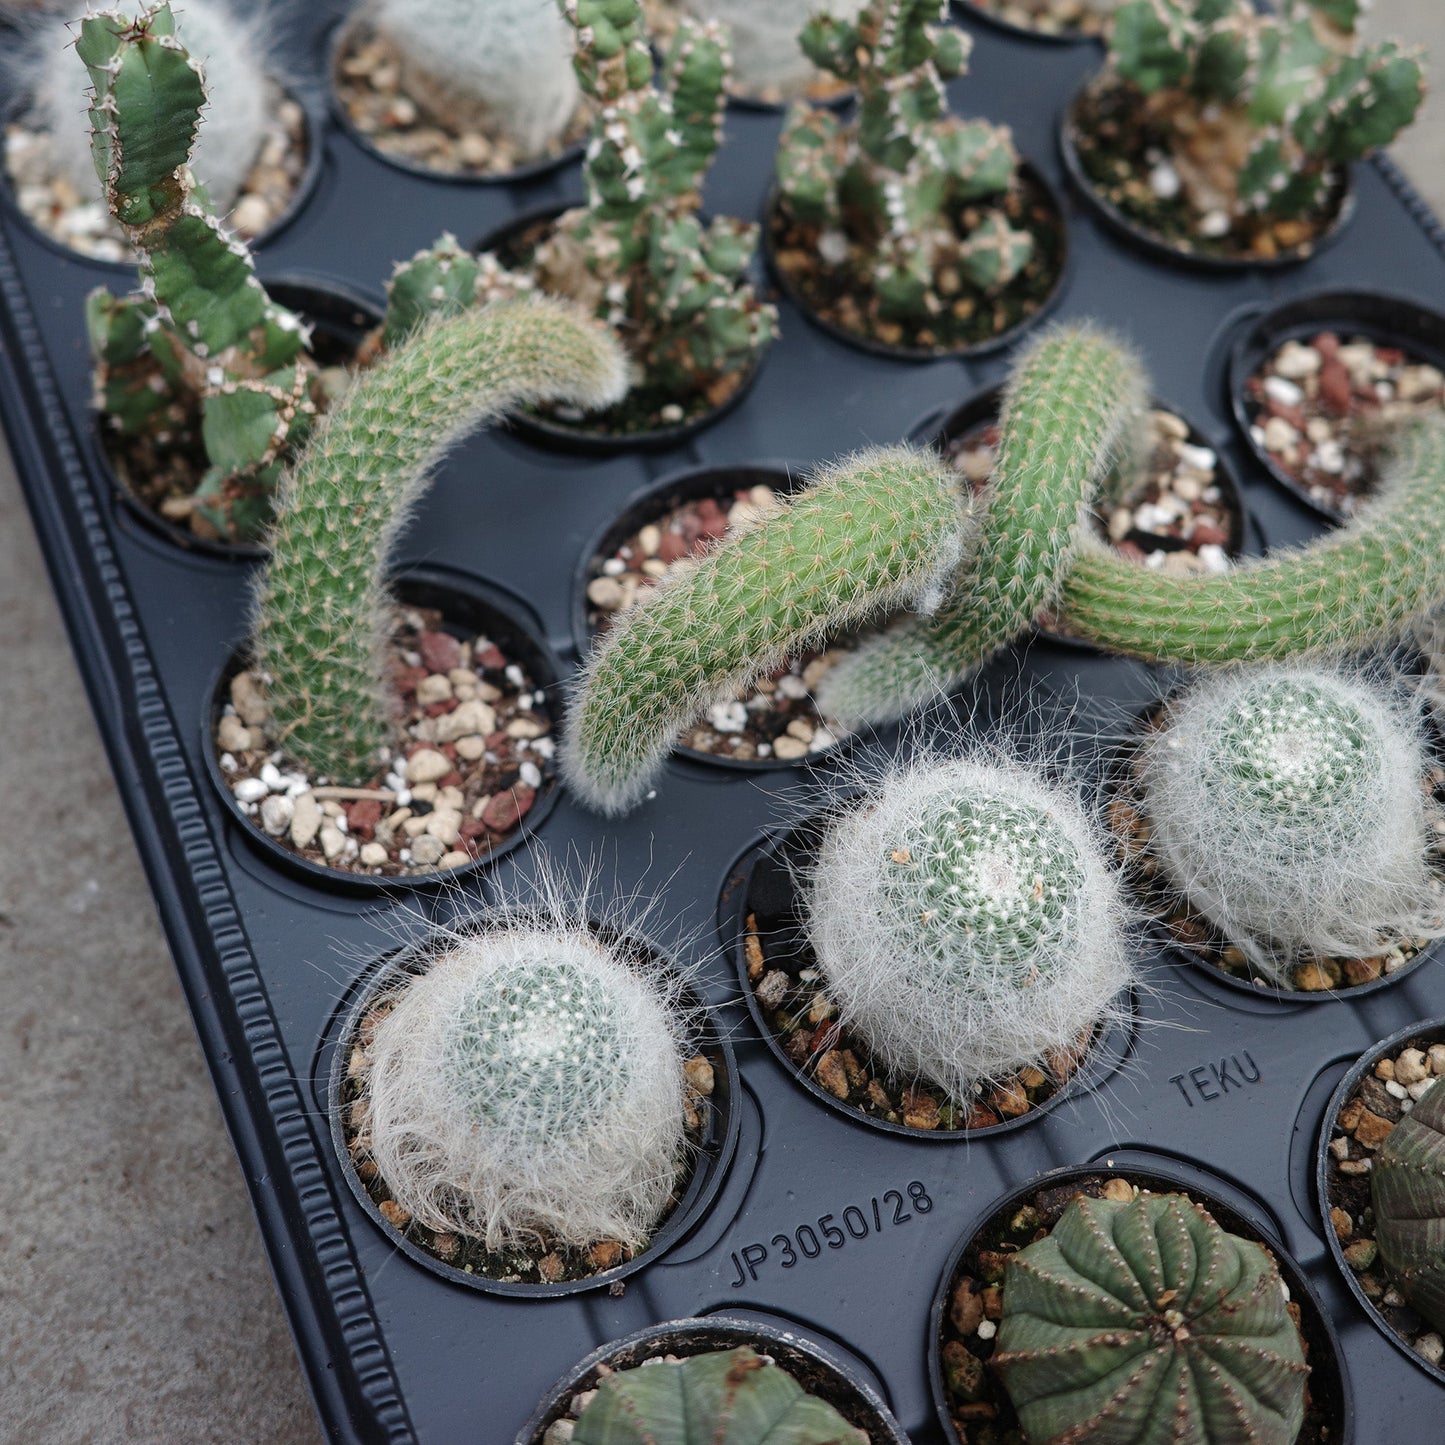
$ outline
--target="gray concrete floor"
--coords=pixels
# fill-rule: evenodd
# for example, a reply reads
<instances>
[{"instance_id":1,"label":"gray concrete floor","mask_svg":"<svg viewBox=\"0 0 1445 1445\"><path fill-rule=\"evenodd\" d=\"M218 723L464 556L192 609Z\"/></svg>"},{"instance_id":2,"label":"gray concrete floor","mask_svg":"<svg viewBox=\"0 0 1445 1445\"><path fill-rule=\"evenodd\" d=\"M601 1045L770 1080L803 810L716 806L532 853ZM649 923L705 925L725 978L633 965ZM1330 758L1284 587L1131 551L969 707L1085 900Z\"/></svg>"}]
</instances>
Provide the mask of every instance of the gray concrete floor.
<instances>
[{"instance_id":1,"label":"gray concrete floor","mask_svg":"<svg viewBox=\"0 0 1445 1445\"><path fill-rule=\"evenodd\" d=\"M7 663L0 671L0 707L8 744L0 756L0 794L15 825L0 831L0 998L0 1307L6 1343L0 1357L0 1439L39 1445L103 1445L107 1442L302 1442L318 1435L242 1184L110 777L13 473L0 447L0 615L7 619ZM1437 96L1399 151L1400 160L1438 210L1445 211L1445 96ZM1445 65L1445 6L1438 0L1375 0L1374 30L1426 43ZM50 816L57 799L85 798L85 812Z\"/></svg>"}]
</instances>

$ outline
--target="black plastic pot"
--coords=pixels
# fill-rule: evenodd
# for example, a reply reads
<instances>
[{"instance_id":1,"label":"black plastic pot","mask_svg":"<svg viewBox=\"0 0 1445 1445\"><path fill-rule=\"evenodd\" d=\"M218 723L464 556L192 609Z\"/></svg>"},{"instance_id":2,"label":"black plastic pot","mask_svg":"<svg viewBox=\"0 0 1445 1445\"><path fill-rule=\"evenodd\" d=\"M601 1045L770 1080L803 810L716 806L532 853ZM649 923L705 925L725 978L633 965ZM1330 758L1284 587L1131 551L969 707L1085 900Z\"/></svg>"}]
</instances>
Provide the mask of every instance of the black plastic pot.
<instances>
[{"instance_id":1,"label":"black plastic pot","mask_svg":"<svg viewBox=\"0 0 1445 1445\"><path fill-rule=\"evenodd\" d=\"M929 1319L929 1375L935 1408L946 1438L955 1439L942 1367L940 1342L953 1285L980 1237L995 1229L1043 1190L1055 1190L1077 1179L1120 1178L1152 1193L1182 1193L1204 1207L1225 1230L1263 1245L1275 1259L1292 1301L1300 1308L1300 1329L1311 1365L1309 1394L1327 1420L1318 1436L1300 1435L1300 1445L1351 1445L1354 1439L1354 1400L1338 1335L1306 1275L1283 1248L1273 1231L1255 1211L1244 1212L1218 1192L1219 1186L1202 1170L1182 1167L1164 1159L1145 1168L1131 1162L1118 1167L1105 1157L1090 1165L1055 1168L1014 1189L971 1228L951 1254L934 1297Z\"/></svg>"},{"instance_id":2,"label":"black plastic pot","mask_svg":"<svg viewBox=\"0 0 1445 1445\"><path fill-rule=\"evenodd\" d=\"M559 784L555 776L544 776L531 810L510 835L486 855L458 868L392 876L369 875L316 864L267 834L242 811L221 768L214 739L216 725L227 698L230 680L246 665L243 652L234 650L207 693L201 728L202 757L213 788L247 845L277 869L331 892L343 894L374 894L451 886L484 869L531 838L557 803ZM442 628L462 638L487 633L512 660L520 664L536 688L559 698L559 669L551 651L536 633L536 623L511 595L480 579L433 566L410 566L396 569L395 594L406 605L436 609L443 614Z\"/></svg>"},{"instance_id":3,"label":"black plastic pot","mask_svg":"<svg viewBox=\"0 0 1445 1445\"><path fill-rule=\"evenodd\" d=\"M1011 22L995 11L967 0L952 0L953 8L960 16L974 18L1011 36L1030 41L1039 41L1059 45L1097 44L1102 42L1102 37L1072 31L1052 32Z\"/></svg>"},{"instance_id":4,"label":"black plastic pot","mask_svg":"<svg viewBox=\"0 0 1445 1445\"><path fill-rule=\"evenodd\" d=\"M1338 241L1351 222L1358 200L1352 169L1339 168L1337 211L1329 226L1308 244L1270 257L1219 255L1192 250L1172 243L1133 219L1099 192L1085 169L1078 148L1077 112L1082 101L1096 81L1090 76L1061 113L1058 131L1060 157L1074 190L1105 225L1139 251L1155 259L1208 272L1255 271L1273 272L1301 265Z\"/></svg>"},{"instance_id":5,"label":"black plastic pot","mask_svg":"<svg viewBox=\"0 0 1445 1445\"><path fill-rule=\"evenodd\" d=\"M1410 296L1378 290L1356 289L1317 291L1298 296L1268 310L1256 308L1260 314L1241 317L1239 331L1229 353L1228 383L1233 417L1250 450L1272 479L1303 505L1333 522L1344 520L1341 513L1312 496L1307 487L1289 473L1255 440L1245 385L1287 340L1302 341L1326 330L1364 336L1374 342L1399 349L1445 370L1445 316Z\"/></svg>"},{"instance_id":6,"label":"black plastic pot","mask_svg":"<svg viewBox=\"0 0 1445 1445\"><path fill-rule=\"evenodd\" d=\"M719 906L719 937L735 961L739 991L746 1002L755 1034L763 1039L779 1065L804 1092L850 1121L895 1136L923 1142L949 1142L984 1139L1007 1134L1035 1123L1063 1101L1102 1086L1133 1051L1136 1004L1131 996L1126 1007L1131 1023L1099 1029L1079 1066L1054 1092L1018 1117L975 1128L926 1130L869 1115L829 1092L789 1058L759 1003L749 972L745 943L749 918L757 917L762 934L768 931L764 920L783 920L784 938L771 946L774 953L794 957L806 938L799 878L815 854L829 810L825 809L782 833L757 843L733 866ZM765 962L771 947L762 943Z\"/></svg>"},{"instance_id":7,"label":"black plastic pot","mask_svg":"<svg viewBox=\"0 0 1445 1445\"><path fill-rule=\"evenodd\" d=\"M1405 1027L1373 1046L1354 1063L1333 1092L1321 1123L1316 1150L1314 1185L1320 1213L1320 1232L1327 1244L1332 1258L1351 1293L1370 1321L1396 1349L1438 1384L1445 1385L1445 1366L1430 1363L1393 1329L1361 1286L1356 1271L1351 1268L1330 1216L1332 1197L1329 1149L1336 1120L1341 1110L1381 1058L1417 1039L1430 1043L1445 1042L1445 1019L1432 1019Z\"/></svg>"},{"instance_id":8,"label":"black plastic pot","mask_svg":"<svg viewBox=\"0 0 1445 1445\"><path fill-rule=\"evenodd\" d=\"M972 361L1006 349L1052 313L1067 288L1073 268L1070 232L1060 194L1049 178L1029 161L1022 159L1018 168L1019 181L1047 204L1058 219L1060 246L1059 270L1054 285L1038 309L1006 331L982 341L963 347L926 348L891 345L849 330L822 316L777 265L772 221L776 211L776 187L770 187L762 214L760 228L761 243L770 276L781 292L812 325L836 339L873 356L905 361L922 362L953 358Z\"/></svg>"},{"instance_id":9,"label":"black plastic pot","mask_svg":"<svg viewBox=\"0 0 1445 1445\"><path fill-rule=\"evenodd\" d=\"M867 1432L872 1445L910 1445L907 1438L875 1389L853 1365L787 1323L774 1324L755 1317L738 1318L720 1314L653 1325L592 1352L556 1383L518 1436L514 1445L540 1445L548 1427L566 1416L571 1397L595 1386L602 1366L614 1371L638 1367L648 1360L668 1355L684 1357L747 1346L774 1360L810 1392L833 1405L853 1425Z\"/></svg>"},{"instance_id":10,"label":"black plastic pot","mask_svg":"<svg viewBox=\"0 0 1445 1445\"><path fill-rule=\"evenodd\" d=\"M714 1090L707 1107L707 1118L682 1196L644 1249L631 1260L582 1279L552 1283L529 1283L496 1279L455 1268L408 1237L387 1220L356 1171L348 1146L343 1115L348 1059L361 1022L373 1000L400 984L406 976L424 972L440 941L435 935L384 957L356 982L336 1016L318 1066L328 1081L326 1098L332 1143L351 1192L366 1215L394 1248L449 1283L488 1294L539 1301L619 1286L621 1281L660 1259L699 1225L722 1185L738 1141L739 1119L735 1104L739 1083L732 1049L711 1010L688 991L683 1002L700 1017L695 1045L714 1068ZM639 936L621 936L598 925L597 933L658 968L670 968L670 962L650 941ZM442 939L522 920L521 915L503 913L449 927Z\"/></svg>"}]
</instances>

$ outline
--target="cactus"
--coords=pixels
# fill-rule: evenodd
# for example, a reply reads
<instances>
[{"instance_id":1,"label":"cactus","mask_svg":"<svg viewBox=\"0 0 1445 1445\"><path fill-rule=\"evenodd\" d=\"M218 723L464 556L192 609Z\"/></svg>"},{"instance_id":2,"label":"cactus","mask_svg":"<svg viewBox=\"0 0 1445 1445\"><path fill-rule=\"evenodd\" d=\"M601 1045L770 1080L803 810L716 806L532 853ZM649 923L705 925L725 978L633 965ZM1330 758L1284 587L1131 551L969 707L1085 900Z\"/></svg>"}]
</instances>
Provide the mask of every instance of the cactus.
<instances>
[{"instance_id":1,"label":"cactus","mask_svg":"<svg viewBox=\"0 0 1445 1445\"><path fill-rule=\"evenodd\" d=\"M1020 274L1035 252L1033 238L1012 225L1002 203L1017 184L1017 158L1008 128L949 116L943 82L965 72L971 42L964 32L941 25L946 0L869 0L855 20L822 14L809 21L801 35L803 49L812 62L858 88L858 119L845 123L829 112L796 106L785 123L777 155L777 221L806 229L823 243L809 261L845 291L857 293L865 319L930 328L945 327L961 303L970 315L980 296L994 296Z\"/></svg>"},{"instance_id":2,"label":"cactus","mask_svg":"<svg viewBox=\"0 0 1445 1445\"><path fill-rule=\"evenodd\" d=\"M522 402L562 398L586 407L609 405L625 391L625 362L610 334L563 303L533 297L494 304L429 324L367 372L335 407L279 488L270 562L257 591L252 660L267 674L275 737L298 762L334 783L363 784L375 774L393 742L394 722L385 692L385 647L392 630L392 606L384 581L387 551L440 456L469 429Z\"/></svg>"},{"instance_id":3,"label":"cactus","mask_svg":"<svg viewBox=\"0 0 1445 1445\"><path fill-rule=\"evenodd\" d=\"M679 732L717 698L750 684L829 633L906 603L925 605L955 564L971 512L951 473L932 457L897 448L870 450L823 470L764 522L731 539L668 585L654 589L611 628L591 657L572 709L562 754L563 774L576 796L601 811L620 814L641 798L653 780Z\"/></svg>"},{"instance_id":4,"label":"cactus","mask_svg":"<svg viewBox=\"0 0 1445 1445\"><path fill-rule=\"evenodd\" d=\"M1078 1197L1048 1235L1008 1258L1004 1279L1003 1313L992 1363L1001 1376L1027 1439L1037 1445L1087 1439L1133 1445L1169 1441L1207 1442L1211 1445L1294 1445L1303 1423L1308 1365L1277 1266L1262 1246L1224 1231L1205 1210L1182 1195L1141 1195L1131 1202Z\"/></svg>"},{"instance_id":5,"label":"cactus","mask_svg":"<svg viewBox=\"0 0 1445 1445\"><path fill-rule=\"evenodd\" d=\"M519 160L532 160L558 142L577 108L580 93L572 68L572 44L568 28L549 0L370 0L363 16L393 45L401 61L404 90L427 112L445 119L454 129L484 124L500 129L515 143Z\"/></svg>"},{"instance_id":6,"label":"cactus","mask_svg":"<svg viewBox=\"0 0 1445 1445\"><path fill-rule=\"evenodd\" d=\"M718 1445L763 1445L770 1440L792 1445L867 1445L867 1436L849 1425L830 1404L808 1393L781 1367L745 1347L703 1354L605 1374L576 1423L571 1445Z\"/></svg>"},{"instance_id":7,"label":"cactus","mask_svg":"<svg viewBox=\"0 0 1445 1445\"><path fill-rule=\"evenodd\" d=\"M1169 705L1166 725L1143 746L1141 801L1151 828L1149 848L1190 903L1267 974L1283 978L1291 965L1310 955L1357 957L1379 953L1404 936L1445 933L1445 898L1429 867L1431 838L1422 785L1430 766L1417 717L1384 687L1334 672L1295 666L1278 666L1207 677Z\"/></svg>"},{"instance_id":8,"label":"cactus","mask_svg":"<svg viewBox=\"0 0 1445 1445\"><path fill-rule=\"evenodd\" d=\"M737 87L745 94L774 96L785 99L800 95L818 73L799 45L799 33L809 19L823 10L840 20L854 19L865 0L685 0L687 11L698 20L717 20L726 26Z\"/></svg>"},{"instance_id":9,"label":"cactus","mask_svg":"<svg viewBox=\"0 0 1445 1445\"><path fill-rule=\"evenodd\" d=\"M1378 1150L1371 1173L1371 1191L1375 1220L1375 1236L1386 1270L1407 1301L1437 1329L1445 1329L1445 1090L1436 1083L1427 1088L1411 1110L1393 1127Z\"/></svg>"},{"instance_id":10,"label":"cactus","mask_svg":"<svg viewBox=\"0 0 1445 1445\"><path fill-rule=\"evenodd\" d=\"M203 69L206 107L195 142L192 164L212 203L222 212L231 209L258 154L268 118L279 96L278 86L268 78L264 28L258 16L243 16L221 0L187 0L175 18L175 36ZM30 109L36 126L47 134L55 168L81 196L101 201L104 176L97 180L89 127L85 123L86 98L72 52L74 37L69 19L53 14L35 24L26 44L28 73L35 77ZM90 19L107 17L117 24L141 24L154 8L144 0L121 0Z\"/></svg>"},{"instance_id":11,"label":"cactus","mask_svg":"<svg viewBox=\"0 0 1445 1445\"><path fill-rule=\"evenodd\" d=\"M1131 976L1121 892L1098 833L1075 798L1017 766L966 760L914 766L892 777L829 825L807 883L807 929L828 993L847 1023L896 1077L929 1079L955 1099L969 1099L974 1086L1044 1062L1054 1050L1071 1050L1106 1017Z\"/></svg>"},{"instance_id":12,"label":"cactus","mask_svg":"<svg viewBox=\"0 0 1445 1445\"><path fill-rule=\"evenodd\" d=\"M481 1238L491 1250L515 1244L540 1228L565 1244L584 1246L606 1238L636 1249L666 1212L684 1158L684 1023L674 993L620 950L606 946L585 927L557 923L501 927L458 941L401 990L396 1005L374 1026L367 1079L366 1146L395 1201L426 1228Z\"/></svg>"},{"instance_id":13,"label":"cactus","mask_svg":"<svg viewBox=\"0 0 1445 1445\"><path fill-rule=\"evenodd\" d=\"M1419 56L1390 40L1367 48L1353 42L1354 0L1289 0L1278 15L1258 15L1249 0L1134 0L1117 11L1110 47L1111 72L1142 95L1142 120L1166 136L1170 157L1196 214L1221 213L1233 222L1243 217L1299 218L1317 208L1327 197L1332 169L1391 141L1413 118L1424 94Z\"/></svg>"}]
</instances>

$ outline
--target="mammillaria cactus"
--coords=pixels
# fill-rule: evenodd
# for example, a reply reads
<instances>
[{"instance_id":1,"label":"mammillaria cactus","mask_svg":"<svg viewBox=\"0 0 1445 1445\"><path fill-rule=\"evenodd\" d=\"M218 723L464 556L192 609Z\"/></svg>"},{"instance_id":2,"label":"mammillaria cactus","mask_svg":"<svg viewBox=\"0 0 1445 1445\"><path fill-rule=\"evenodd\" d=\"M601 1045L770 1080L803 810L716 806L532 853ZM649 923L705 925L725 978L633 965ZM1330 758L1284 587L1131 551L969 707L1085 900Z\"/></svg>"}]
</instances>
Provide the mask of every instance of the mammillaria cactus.
<instances>
[{"instance_id":1,"label":"mammillaria cactus","mask_svg":"<svg viewBox=\"0 0 1445 1445\"><path fill-rule=\"evenodd\" d=\"M857 15L865 0L686 0L686 9L698 20L717 20L726 26L737 86L745 94L787 99L801 94L818 72L803 50L798 38L806 22L822 10L843 21Z\"/></svg>"},{"instance_id":2,"label":"mammillaria cactus","mask_svg":"<svg viewBox=\"0 0 1445 1445\"><path fill-rule=\"evenodd\" d=\"M664 1214L685 1158L683 1043L686 1031L674 988L581 925L519 923L458 939L406 986L373 1031L367 1080L367 1148L395 1202L426 1228L481 1238L491 1250L515 1243L539 1228L566 1244L584 1246L606 1238L634 1248L644 1242Z\"/></svg>"},{"instance_id":3,"label":"mammillaria cactus","mask_svg":"<svg viewBox=\"0 0 1445 1445\"><path fill-rule=\"evenodd\" d=\"M993 1359L1031 1445L1055 1445L1085 1439L1124 1445L1171 1441L1231 1445L1293 1445L1303 1424L1308 1367L1298 1329L1290 1317L1278 1267L1260 1245L1225 1232L1207 1212L1184 1196L1142 1194L1131 1202L1078 1197L1048 1235L1011 1256L1006 1267L998 1348Z\"/></svg>"},{"instance_id":4,"label":"mammillaria cactus","mask_svg":"<svg viewBox=\"0 0 1445 1445\"><path fill-rule=\"evenodd\" d=\"M960 494L954 477L935 457L903 448L878 448L821 470L808 487L788 498L767 520L728 540L668 585L654 589L615 624L594 650L572 708L562 758L567 783L584 802L606 813L624 812L645 794L680 730L717 699L780 666L829 632L870 619L900 605L926 606L956 563L971 514L971 502Z\"/></svg>"},{"instance_id":5,"label":"mammillaria cactus","mask_svg":"<svg viewBox=\"0 0 1445 1445\"><path fill-rule=\"evenodd\" d=\"M891 778L829 825L807 884L807 929L831 1001L894 1075L928 1079L954 1098L967 1098L973 1085L1041 1064L1052 1051L1072 1049L1106 1017L1131 975L1120 887L1096 831L1076 799L1020 767L967 760L917 765Z\"/></svg>"},{"instance_id":6,"label":"mammillaria cactus","mask_svg":"<svg viewBox=\"0 0 1445 1445\"><path fill-rule=\"evenodd\" d=\"M1445 1090L1433 1083L1391 1130L1377 1152L1371 1174L1371 1193L1375 1219L1375 1235L1385 1267L1407 1301L1437 1329L1445 1329Z\"/></svg>"},{"instance_id":7,"label":"mammillaria cactus","mask_svg":"<svg viewBox=\"0 0 1445 1445\"><path fill-rule=\"evenodd\" d=\"M719 1351L610 1373L601 1379L597 1391L579 1417L571 1439L574 1445L710 1445L725 1438L729 1445L765 1445L766 1441L785 1440L791 1445L865 1445L867 1436L847 1423L830 1404L810 1394L782 1368L743 1345L731 1351Z\"/></svg>"},{"instance_id":8,"label":"mammillaria cactus","mask_svg":"<svg viewBox=\"0 0 1445 1445\"><path fill-rule=\"evenodd\" d=\"M470 310L425 326L368 371L335 407L280 487L268 566L257 592L252 661L267 675L273 734L293 758L334 783L364 785L391 752L395 725L385 688L385 649L394 611L384 575L389 545L425 487L433 464L466 431L520 403L561 398L583 407L605 406L624 394L626 362L609 332L564 303L532 296Z\"/></svg>"},{"instance_id":9,"label":"mammillaria cactus","mask_svg":"<svg viewBox=\"0 0 1445 1445\"><path fill-rule=\"evenodd\" d=\"M1205 679L1168 705L1166 723L1143 744L1141 804L1150 825L1149 849L1189 902L1264 971L1277 977L1303 955L1355 957L1378 953L1402 937L1445 933L1445 898L1430 869L1430 841L1422 782L1429 768L1418 719L1387 688L1330 671L1288 666L1226 672Z\"/></svg>"}]
</instances>

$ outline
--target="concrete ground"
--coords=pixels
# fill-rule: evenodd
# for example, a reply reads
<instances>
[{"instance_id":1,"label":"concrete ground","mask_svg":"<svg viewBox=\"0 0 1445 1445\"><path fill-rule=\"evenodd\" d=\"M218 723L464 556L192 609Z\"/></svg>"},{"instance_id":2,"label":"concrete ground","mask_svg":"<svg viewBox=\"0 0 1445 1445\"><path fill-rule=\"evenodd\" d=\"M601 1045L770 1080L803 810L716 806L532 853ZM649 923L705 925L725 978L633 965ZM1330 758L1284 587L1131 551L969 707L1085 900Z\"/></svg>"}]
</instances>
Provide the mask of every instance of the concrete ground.
<instances>
[{"instance_id":1,"label":"concrete ground","mask_svg":"<svg viewBox=\"0 0 1445 1445\"><path fill-rule=\"evenodd\" d=\"M0 682L7 747L0 755L0 790L9 816L27 825L0 830L0 1264L0 1312L6 1344L0 1354L0 1439L38 1445L313 1441L317 1429L195 1037L107 769L13 473L0 447L0 616L7 618L7 655ZM1438 95L1399 151L1400 159L1437 210L1445 211L1445 96ZM1375 0L1375 30L1427 43L1445 66L1445 6L1438 0ZM86 797L86 814L47 819L54 796Z\"/></svg>"}]
</instances>

